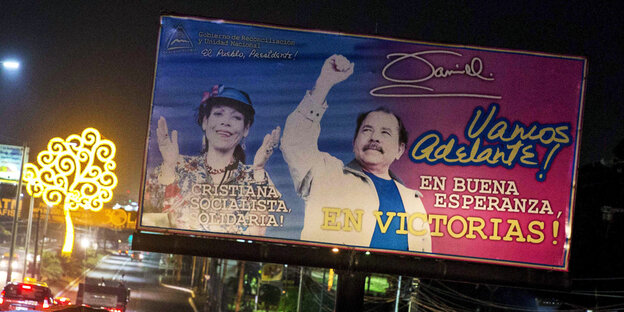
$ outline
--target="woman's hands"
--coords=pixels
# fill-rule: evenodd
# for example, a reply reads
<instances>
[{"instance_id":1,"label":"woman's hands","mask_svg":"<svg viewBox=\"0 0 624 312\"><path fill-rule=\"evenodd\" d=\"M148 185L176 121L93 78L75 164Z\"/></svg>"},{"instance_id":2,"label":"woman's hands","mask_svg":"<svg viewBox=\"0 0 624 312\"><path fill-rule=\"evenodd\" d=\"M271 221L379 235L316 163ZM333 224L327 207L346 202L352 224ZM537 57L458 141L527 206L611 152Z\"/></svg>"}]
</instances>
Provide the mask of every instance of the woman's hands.
<instances>
[{"instance_id":1,"label":"woman's hands","mask_svg":"<svg viewBox=\"0 0 624 312\"><path fill-rule=\"evenodd\" d=\"M257 151L254 158L253 169L258 170L264 169L266 163L279 143L281 129L278 125L271 133L265 135L264 139L262 144Z\"/></svg>"},{"instance_id":2,"label":"woman's hands","mask_svg":"<svg viewBox=\"0 0 624 312\"><path fill-rule=\"evenodd\" d=\"M175 168L179 155L178 134L176 130L172 130L170 138L167 124L165 118L161 116L158 122L158 126L156 130L158 146L163 159L163 163L161 169L161 174L159 178L160 183L167 185L171 183L175 180Z\"/></svg>"}]
</instances>

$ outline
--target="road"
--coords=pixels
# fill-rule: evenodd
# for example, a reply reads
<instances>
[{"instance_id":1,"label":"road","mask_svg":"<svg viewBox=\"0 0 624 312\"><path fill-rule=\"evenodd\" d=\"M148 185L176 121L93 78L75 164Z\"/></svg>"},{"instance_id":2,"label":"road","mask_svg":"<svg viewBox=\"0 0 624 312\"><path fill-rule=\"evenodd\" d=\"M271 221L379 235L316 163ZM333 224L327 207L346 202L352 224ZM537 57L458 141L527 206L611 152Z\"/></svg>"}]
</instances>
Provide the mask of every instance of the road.
<instances>
[{"instance_id":1,"label":"road","mask_svg":"<svg viewBox=\"0 0 624 312\"><path fill-rule=\"evenodd\" d=\"M103 278L108 285L118 285L121 280L131 289L130 299L128 305L127 312L177 311L184 312L184 311L195 312L191 300L190 302L191 294L188 290L163 284L159 280L159 254L150 253L142 262L131 261L131 258L126 256L108 255L103 258L94 269L87 272L86 278L101 281ZM78 287L78 283L76 283L58 294L69 298L75 303Z\"/></svg>"},{"instance_id":2,"label":"road","mask_svg":"<svg viewBox=\"0 0 624 312\"><path fill-rule=\"evenodd\" d=\"M12 268L13 273L12 275L13 279L22 279L23 277L24 257L24 253L23 248L19 249L17 247L14 251L14 259L16 259L17 265L13 265ZM4 260L0 260L0 287L4 287L6 280L7 269L8 261ZM10 248L6 246L0 246L0 257L8 259L8 255L10 250Z\"/></svg>"}]
</instances>

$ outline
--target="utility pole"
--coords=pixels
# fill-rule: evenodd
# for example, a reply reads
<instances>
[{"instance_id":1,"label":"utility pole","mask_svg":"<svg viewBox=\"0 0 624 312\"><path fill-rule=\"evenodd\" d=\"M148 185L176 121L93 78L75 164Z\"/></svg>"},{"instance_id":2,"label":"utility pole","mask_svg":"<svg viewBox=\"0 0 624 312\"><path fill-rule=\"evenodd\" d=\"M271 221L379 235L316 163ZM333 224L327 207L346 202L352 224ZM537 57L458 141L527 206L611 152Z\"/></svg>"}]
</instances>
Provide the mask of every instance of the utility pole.
<instances>
[{"instance_id":1,"label":"utility pole","mask_svg":"<svg viewBox=\"0 0 624 312\"><path fill-rule=\"evenodd\" d=\"M41 209L38 209L37 220L37 224L35 234L35 246L33 260L33 267L32 265L33 271L30 277L34 277L38 278L37 273L37 258L39 250L39 230L41 213Z\"/></svg>"},{"instance_id":2,"label":"utility pole","mask_svg":"<svg viewBox=\"0 0 624 312\"><path fill-rule=\"evenodd\" d=\"M44 221L43 236L41 246L41 259L39 262L39 267L36 272L39 272L39 278L40 276L41 268L43 259L43 255L45 248L45 242L47 231L48 221L51 207L47 204L46 215Z\"/></svg>"},{"instance_id":3,"label":"utility pole","mask_svg":"<svg viewBox=\"0 0 624 312\"><path fill-rule=\"evenodd\" d=\"M28 155L29 149L25 143L22 147L22 157L18 184L16 192L16 198L15 203L13 220L12 227L12 238L10 247L6 281L7 285L11 281L12 273L12 265L13 259L15 252L15 248L17 237L17 233L18 223L17 225L20 204L21 196L22 185L23 171L24 165L28 160Z\"/></svg>"},{"instance_id":4,"label":"utility pole","mask_svg":"<svg viewBox=\"0 0 624 312\"><path fill-rule=\"evenodd\" d=\"M27 231L25 240L24 253L24 262L22 278L23 280L27 275L28 253L30 245L30 241L32 229L33 210L34 208L34 199L31 195L30 200L29 207L29 211L27 227Z\"/></svg>"}]
</instances>

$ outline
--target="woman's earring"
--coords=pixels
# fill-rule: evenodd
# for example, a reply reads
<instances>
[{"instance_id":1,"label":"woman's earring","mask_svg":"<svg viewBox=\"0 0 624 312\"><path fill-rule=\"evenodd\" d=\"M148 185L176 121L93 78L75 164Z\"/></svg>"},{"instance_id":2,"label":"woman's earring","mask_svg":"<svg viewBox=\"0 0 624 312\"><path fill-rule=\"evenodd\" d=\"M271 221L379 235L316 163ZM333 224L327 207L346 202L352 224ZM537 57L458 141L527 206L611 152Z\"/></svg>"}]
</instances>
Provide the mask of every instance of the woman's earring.
<instances>
[{"instance_id":1,"label":"woman's earring","mask_svg":"<svg viewBox=\"0 0 624 312\"><path fill-rule=\"evenodd\" d=\"M245 143L246 137L243 137L243 138L240 145L243 150L247 149L246 148L246 144Z\"/></svg>"}]
</instances>

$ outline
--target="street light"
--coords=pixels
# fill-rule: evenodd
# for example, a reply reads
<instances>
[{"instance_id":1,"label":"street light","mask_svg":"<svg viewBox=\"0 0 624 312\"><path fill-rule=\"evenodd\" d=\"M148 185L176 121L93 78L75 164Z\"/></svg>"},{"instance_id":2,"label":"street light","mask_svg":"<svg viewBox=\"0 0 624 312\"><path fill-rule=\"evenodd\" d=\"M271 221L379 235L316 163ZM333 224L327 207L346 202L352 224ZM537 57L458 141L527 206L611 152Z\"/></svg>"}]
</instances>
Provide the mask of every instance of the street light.
<instances>
[{"instance_id":1,"label":"street light","mask_svg":"<svg viewBox=\"0 0 624 312\"><path fill-rule=\"evenodd\" d=\"M89 239L90 238L84 237L81 240L81 247L84 249L86 249L90 247L91 245L91 243Z\"/></svg>"},{"instance_id":2,"label":"street light","mask_svg":"<svg viewBox=\"0 0 624 312\"><path fill-rule=\"evenodd\" d=\"M3 61L2 64L3 68L7 69L8 70L15 70L19 69L20 65L20 63L16 61L10 60L6 60L8 61Z\"/></svg>"},{"instance_id":3,"label":"street light","mask_svg":"<svg viewBox=\"0 0 624 312\"><path fill-rule=\"evenodd\" d=\"M10 282L13 271L12 269L14 266L12 261L14 256L17 234L17 217L20 205L21 198L22 182L23 171L24 163L28 161L28 148L24 142L21 153L22 157L21 166L19 172L19 179L16 191L15 200L14 214L13 218L11 235L12 235L10 248L9 255L9 261L7 270L6 283ZM2 69L8 72L9 76L11 76L19 70L20 65L19 61L11 60L0 61Z\"/></svg>"},{"instance_id":4,"label":"street light","mask_svg":"<svg viewBox=\"0 0 624 312\"><path fill-rule=\"evenodd\" d=\"M7 59L1 60L0 58L0 73L3 77L1 78L7 79L7 83L9 81L14 81L12 80L18 79L21 74L22 69L21 71L22 64L18 61L14 59Z\"/></svg>"}]
</instances>

